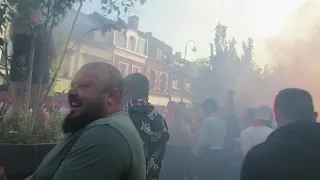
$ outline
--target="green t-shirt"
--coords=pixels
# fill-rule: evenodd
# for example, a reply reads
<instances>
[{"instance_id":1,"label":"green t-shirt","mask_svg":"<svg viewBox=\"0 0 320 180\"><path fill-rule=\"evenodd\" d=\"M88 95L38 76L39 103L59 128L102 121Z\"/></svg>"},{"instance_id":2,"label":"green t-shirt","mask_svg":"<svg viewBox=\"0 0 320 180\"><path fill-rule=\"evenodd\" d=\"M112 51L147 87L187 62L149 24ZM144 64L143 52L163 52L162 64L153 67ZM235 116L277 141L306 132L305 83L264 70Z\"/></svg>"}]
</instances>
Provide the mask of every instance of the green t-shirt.
<instances>
[{"instance_id":1,"label":"green t-shirt","mask_svg":"<svg viewBox=\"0 0 320 180\"><path fill-rule=\"evenodd\" d=\"M146 171L144 154L141 140L137 131L128 116L123 112L119 112L105 118L97 120L91 123L82 130L75 134L67 136L56 145L46 156L41 164L36 171L31 179L34 180L145 180Z\"/></svg>"}]
</instances>

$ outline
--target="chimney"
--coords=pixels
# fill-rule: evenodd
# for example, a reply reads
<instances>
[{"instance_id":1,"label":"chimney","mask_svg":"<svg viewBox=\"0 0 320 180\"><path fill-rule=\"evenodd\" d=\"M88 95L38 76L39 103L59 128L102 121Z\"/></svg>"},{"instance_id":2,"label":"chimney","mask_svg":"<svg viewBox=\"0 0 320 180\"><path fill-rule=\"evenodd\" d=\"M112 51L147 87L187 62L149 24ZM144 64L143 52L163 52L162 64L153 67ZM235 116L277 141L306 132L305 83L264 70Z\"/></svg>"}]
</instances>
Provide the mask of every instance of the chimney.
<instances>
[{"instance_id":1,"label":"chimney","mask_svg":"<svg viewBox=\"0 0 320 180\"><path fill-rule=\"evenodd\" d=\"M136 30L138 30L139 24L139 17L135 15L134 16L130 16L128 19L128 22L129 28Z\"/></svg>"},{"instance_id":2,"label":"chimney","mask_svg":"<svg viewBox=\"0 0 320 180\"><path fill-rule=\"evenodd\" d=\"M181 58L182 54L181 52L175 52L175 56L179 56L177 57Z\"/></svg>"}]
</instances>

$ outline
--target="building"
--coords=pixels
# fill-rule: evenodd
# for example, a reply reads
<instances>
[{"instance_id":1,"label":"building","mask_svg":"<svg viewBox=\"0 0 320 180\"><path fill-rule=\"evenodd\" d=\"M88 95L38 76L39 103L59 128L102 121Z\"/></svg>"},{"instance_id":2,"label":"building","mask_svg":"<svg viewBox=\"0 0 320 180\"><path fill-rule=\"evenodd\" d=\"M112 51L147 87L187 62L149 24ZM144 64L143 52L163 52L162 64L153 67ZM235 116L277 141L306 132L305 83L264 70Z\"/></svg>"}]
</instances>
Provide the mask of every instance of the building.
<instances>
[{"instance_id":1,"label":"building","mask_svg":"<svg viewBox=\"0 0 320 180\"><path fill-rule=\"evenodd\" d=\"M69 88L70 80L78 69L85 64L90 62L101 61L109 63L117 67L123 76L125 76L131 73L138 72L145 74L149 79L150 83L150 94L149 101L153 104L159 106L166 106L169 101L181 102L181 98L185 103L190 103L188 97L190 93L190 83L193 76L189 67L189 62L182 59L177 52L174 56L172 47L157 39L150 33L144 33L138 30L139 24L139 18L136 16L130 16L127 23L123 22L123 29L102 32L100 28L101 24L106 23L111 24L115 24L115 22L107 19L98 13L94 13L90 15L80 13L76 23L69 47L73 48L68 51L61 68L60 76L54 90L60 92L66 92ZM66 33L70 31L70 27L76 15L76 11L70 11L66 18L62 20L58 27L53 30L57 41L58 46L63 45L67 37ZM100 24L95 23L98 20Z\"/></svg>"}]
</instances>

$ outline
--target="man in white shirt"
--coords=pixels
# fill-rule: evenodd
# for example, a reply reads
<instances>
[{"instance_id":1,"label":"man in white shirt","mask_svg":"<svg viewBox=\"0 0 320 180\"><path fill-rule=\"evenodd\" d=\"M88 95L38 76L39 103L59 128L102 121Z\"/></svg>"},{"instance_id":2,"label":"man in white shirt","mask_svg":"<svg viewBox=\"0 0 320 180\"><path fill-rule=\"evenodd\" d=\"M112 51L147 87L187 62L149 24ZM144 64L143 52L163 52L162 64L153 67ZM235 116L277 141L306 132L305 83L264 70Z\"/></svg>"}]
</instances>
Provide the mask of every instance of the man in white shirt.
<instances>
[{"instance_id":1,"label":"man in white shirt","mask_svg":"<svg viewBox=\"0 0 320 180\"><path fill-rule=\"evenodd\" d=\"M224 122L220 119L219 112L219 107L216 101L212 99L207 99L202 105L206 118L202 122L201 127L200 127L195 149L195 154L199 162L198 167L198 179L201 180L217 179L221 179L224 173L224 168L222 164L224 159L223 160L224 147L226 135L226 130Z\"/></svg>"},{"instance_id":2,"label":"man in white shirt","mask_svg":"<svg viewBox=\"0 0 320 180\"><path fill-rule=\"evenodd\" d=\"M267 106L263 105L255 109L255 123L251 126L243 131L242 132L240 136L240 139L241 149L244 155L246 155L249 150L253 147L265 141L268 136L274 131L271 127L273 118L273 114L272 109Z\"/></svg>"}]
</instances>

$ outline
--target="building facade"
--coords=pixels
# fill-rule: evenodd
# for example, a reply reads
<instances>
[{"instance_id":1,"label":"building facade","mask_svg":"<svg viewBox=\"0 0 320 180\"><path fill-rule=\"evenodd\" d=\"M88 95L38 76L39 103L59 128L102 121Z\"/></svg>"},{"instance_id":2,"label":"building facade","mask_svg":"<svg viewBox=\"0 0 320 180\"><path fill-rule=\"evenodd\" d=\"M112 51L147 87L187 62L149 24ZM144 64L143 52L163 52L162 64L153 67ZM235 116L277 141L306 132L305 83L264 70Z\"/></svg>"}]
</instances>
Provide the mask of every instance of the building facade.
<instances>
[{"instance_id":1,"label":"building facade","mask_svg":"<svg viewBox=\"0 0 320 180\"><path fill-rule=\"evenodd\" d=\"M190 103L189 97L190 93L190 82L194 76L188 66L189 62L182 59L177 52L174 56L172 47L157 39L150 33L145 33L138 30L139 24L139 18L136 16L129 17L128 23L124 23L124 27L120 30L115 30L103 32L99 29L95 23L95 19L100 19L107 23L114 23L113 21L106 19L101 15L97 13L93 13L92 15L80 14L76 23L67 54L64 59L61 69L60 76L55 86L55 92L67 92L72 78L77 70L87 63L99 61L109 63L118 68L123 76L133 73L138 72L147 76L150 82L150 92L149 101L153 104L159 106L166 106L169 101L172 101ZM69 27L75 17L76 12L72 10L54 31L57 41L59 41L59 38L64 39L62 34L71 31L65 28ZM63 39L56 44L63 45Z\"/></svg>"}]
</instances>

